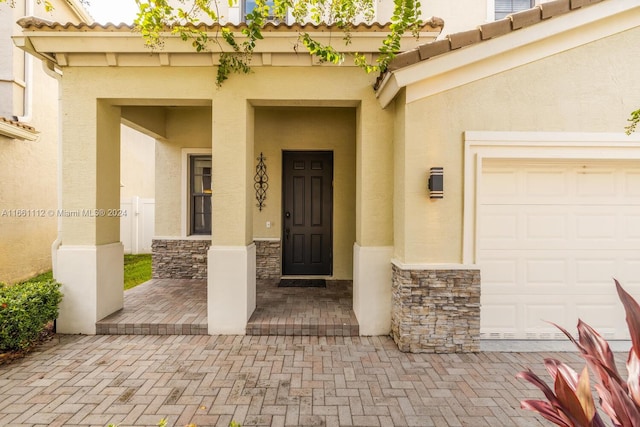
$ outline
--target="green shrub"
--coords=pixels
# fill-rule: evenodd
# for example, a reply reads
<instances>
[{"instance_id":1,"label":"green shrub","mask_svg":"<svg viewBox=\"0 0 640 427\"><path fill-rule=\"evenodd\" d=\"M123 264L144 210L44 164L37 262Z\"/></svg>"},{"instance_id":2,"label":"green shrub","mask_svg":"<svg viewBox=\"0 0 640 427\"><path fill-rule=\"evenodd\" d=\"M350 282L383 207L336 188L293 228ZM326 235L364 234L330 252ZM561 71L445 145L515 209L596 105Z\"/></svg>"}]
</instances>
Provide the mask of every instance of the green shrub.
<instances>
[{"instance_id":1,"label":"green shrub","mask_svg":"<svg viewBox=\"0 0 640 427\"><path fill-rule=\"evenodd\" d=\"M60 290L60 284L54 281L49 281L29 281L14 285L0 284L0 352L22 350L35 343L47 324L58 317L58 307L62 297Z\"/></svg>"}]
</instances>

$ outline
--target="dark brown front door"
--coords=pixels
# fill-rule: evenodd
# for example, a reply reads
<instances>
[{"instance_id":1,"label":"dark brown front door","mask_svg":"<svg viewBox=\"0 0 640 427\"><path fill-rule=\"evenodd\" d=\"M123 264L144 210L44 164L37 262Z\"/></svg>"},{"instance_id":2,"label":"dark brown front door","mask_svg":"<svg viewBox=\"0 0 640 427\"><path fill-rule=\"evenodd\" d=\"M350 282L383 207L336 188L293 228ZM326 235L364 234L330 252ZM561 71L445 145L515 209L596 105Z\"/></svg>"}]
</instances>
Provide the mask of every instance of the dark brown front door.
<instances>
[{"instance_id":1,"label":"dark brown front door","mask_svg":"<svg viewBox=\"0 0 640 427\"><path fill-rule=\"evenodd\" d=\"M332 210L333 152L288 152L284 151L283 159L283 275L332 275Z\"/></svg>"}]
</instances>

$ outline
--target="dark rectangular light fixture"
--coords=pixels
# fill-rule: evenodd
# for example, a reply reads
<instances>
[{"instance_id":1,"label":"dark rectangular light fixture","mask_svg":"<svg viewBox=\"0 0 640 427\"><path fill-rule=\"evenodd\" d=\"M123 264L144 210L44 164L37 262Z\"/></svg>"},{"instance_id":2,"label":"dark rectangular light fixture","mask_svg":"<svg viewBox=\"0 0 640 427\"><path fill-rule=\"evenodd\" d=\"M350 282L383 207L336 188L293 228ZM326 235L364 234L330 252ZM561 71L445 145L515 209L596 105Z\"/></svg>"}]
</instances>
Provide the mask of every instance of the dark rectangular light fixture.
<instances>
[{"instance_id":1,"label":"dark rectangular light fixture","mask_svg":"<svg viewBox=\"0 0 640 427\"><path fill-rule=\"evenodd\" d=\"M430 198L442 199L444 195L443 188L443 167L431 167L430 170L430 174L428 182L428 187L430 194Z\"/></svg>"}]
</instances>

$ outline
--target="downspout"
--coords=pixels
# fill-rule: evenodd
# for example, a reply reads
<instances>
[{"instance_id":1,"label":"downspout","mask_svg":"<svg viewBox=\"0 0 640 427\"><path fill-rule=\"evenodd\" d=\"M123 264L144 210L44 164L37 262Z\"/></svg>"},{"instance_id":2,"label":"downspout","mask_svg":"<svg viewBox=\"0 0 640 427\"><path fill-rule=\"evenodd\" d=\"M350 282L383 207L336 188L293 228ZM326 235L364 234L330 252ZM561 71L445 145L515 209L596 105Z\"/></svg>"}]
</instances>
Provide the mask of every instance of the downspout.
<instances>
[{"instance_id":1,"label":"downspout","mask_svg":"<svg viewBox=\"0 0 640 427\"><path fill-rule=\"evenodd\" d=\"M42 66L45 73L58 81L58 118L57 147L58 151L57 168L57 205L53 212L57 219L57 236L51 247L52 268L54 280L57 276L57 252L62 243L62 216L57 214L58 209L62 209L62 186L63 182L62 171L62 161L63 157L62 142L62 88L61 81L62 73L56 71L54 64L49 61L43 61Z\"/></svg>"},{"instance_id":2,"label":"downspout","mask_svg":"<svg viewBox=\"0 0 640 427\"><path fill-rule=\"evenodd\" d=\"M32 121L33 84L33 56L26 52L23 52L25 68L24 75L25 86L23 98L23 116L18 116L18 121L28 123ZM33 4L34 0L25 0L25 16L33 16L34 12L34 6Z\"/></svg>"}]
</instances>

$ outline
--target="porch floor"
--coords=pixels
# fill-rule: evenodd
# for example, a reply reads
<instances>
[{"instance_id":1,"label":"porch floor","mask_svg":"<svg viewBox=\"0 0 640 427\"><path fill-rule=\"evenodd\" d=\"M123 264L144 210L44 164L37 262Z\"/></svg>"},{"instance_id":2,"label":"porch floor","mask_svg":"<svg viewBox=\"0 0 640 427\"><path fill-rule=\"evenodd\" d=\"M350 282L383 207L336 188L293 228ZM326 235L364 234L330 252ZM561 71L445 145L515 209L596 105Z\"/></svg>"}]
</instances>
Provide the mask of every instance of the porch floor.
<instances>
[{"instance_id":1,"label":"porch floor","mask_svg":"<svg viewBox=\"0 0 640 427\"><path fill-rule=\"evenodd\" d=\"M258 280L257 285L257 306L248 323L246 331L247 335L319 336L359 336L359 326L353 310L352 281L326 280L326 288L286 287L278 287L279 280L273 280Z\"/></svg>"},{"instance_id":2,"label":"porch floor","mask_svg":"<svg viewBox=\"0 0 640 427\"><path fill-rule=\"evenodd\" d=\"M124 292L124 308L101 320L96 323L96 334L101 335L208 335L207 312L207 281L191 279L153 279Z\"/></svg>"},{"instance_id":3,"label":"porch floor","mask_svg":"<svg viewBox=\"0 0 640 427\"><path fill-rule=\"evenodd\" d=\"M359 336L359 327L352 309L352 281L327 281L327 288L278 288L278 280L257 280L256 308L248 323L246 331L247 335L278 335L335 336ZM153 279L125 292L124 297L124 308L96 323L96 335L204 335L208 334L207 311L207 281L186 279Z\"/></svg>"}]
</instances>

